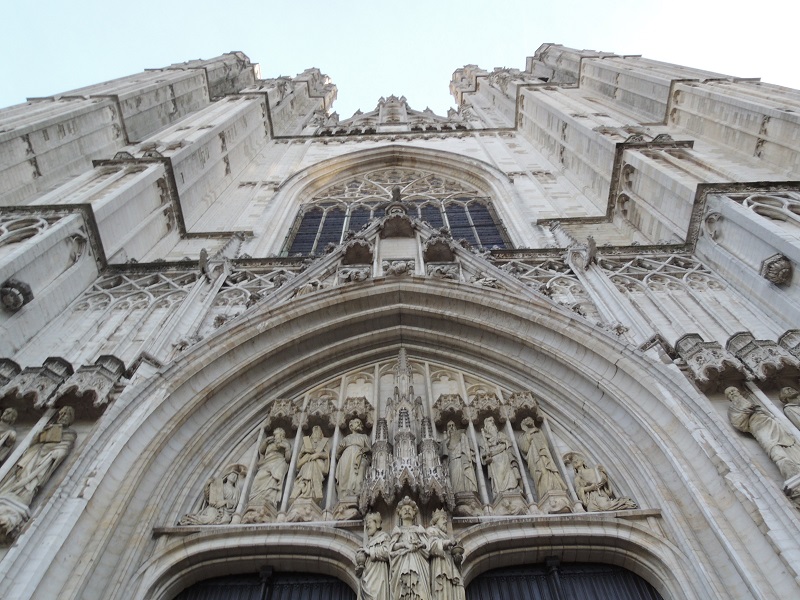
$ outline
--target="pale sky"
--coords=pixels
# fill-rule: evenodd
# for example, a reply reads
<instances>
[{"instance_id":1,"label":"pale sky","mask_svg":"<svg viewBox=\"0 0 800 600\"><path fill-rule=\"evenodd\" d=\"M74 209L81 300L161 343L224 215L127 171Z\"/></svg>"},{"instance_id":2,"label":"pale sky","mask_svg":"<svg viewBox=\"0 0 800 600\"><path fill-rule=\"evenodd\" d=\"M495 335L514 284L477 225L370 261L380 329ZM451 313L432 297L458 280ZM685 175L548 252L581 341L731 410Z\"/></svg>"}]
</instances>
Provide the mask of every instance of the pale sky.
<instances>
[{"instance_id":1,"label":"pale sky","mask_svg":"<svg viewBox=\"0 0 800 600\"><path fill-rule=\"evenodd\" d=\"M649 58L800 88L796 41L800 2L785 0L711 2L703 0L639 1L535 0L406 0L390 2L354 0L168 1L115 2L88 0L2 0L3 34L0 38L0 106L4 107L32 97L49 95L185 60L210 57L240 49L261 66L263 76L294 75L313 65L329 75L340 91L333 109L346 119L357 109L372 110L381 96L405 95L414 109L430 108L442 115L454 104L447 87L453 70L470 62L488 70L500 66L524 68L526 58L545 42L625 54L641 54Z\"/></svg>"}]
</instances>

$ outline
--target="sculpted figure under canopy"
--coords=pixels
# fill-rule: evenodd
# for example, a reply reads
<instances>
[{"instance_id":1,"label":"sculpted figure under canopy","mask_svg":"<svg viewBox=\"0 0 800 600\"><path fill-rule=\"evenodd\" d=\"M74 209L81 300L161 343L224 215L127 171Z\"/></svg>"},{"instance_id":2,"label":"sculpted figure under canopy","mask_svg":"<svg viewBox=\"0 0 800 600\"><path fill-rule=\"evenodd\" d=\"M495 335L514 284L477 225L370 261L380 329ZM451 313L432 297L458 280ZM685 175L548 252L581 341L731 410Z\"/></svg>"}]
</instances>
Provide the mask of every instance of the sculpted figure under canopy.
<instances>
[{"instance_id":1,"label":"sculpted figure under canopy","mask_svg":"<svg viewBox=\"0 0 800 600\"><path fill-rule=\"evenodd\" d=\"M770 414L760 406L751 400L744 397L736 387L732 386L725 389L725 394L731 403L728 409L729 420L734 427L740 431L751 434L768 454L770 458L777 466L785 480L800 474L800 446L792 435Z\"/></svg>"},{"instance_id":2,"label":"sculpted figure under canopy","mask_svg":"<svg viewBox=\"0 0 800 600\"><path fill-rule=\"evenodd\" d=\"M227 467L221 477L210 479L204 487L204 496L202 506L198 512L188 514L180 519L179 525L210 525L230 523L238 505L241 490L240 486L243 482L248 469L242 464L235 464Z\"/></svg>"},{"instance_id":3,"label":"sculpted figure under canopy","mask_svg":"<svg viewBox=\"0 0 800 600\"><path fill-rule=\"evenodd\" d=\"M266 434L259 448L259 458L248 501L248 510L268 507L276 507L280 501L284 482L289 466L292 450L291 444L286 440L284 428L275 428L271 436Z\"/></svg>"},{"instance_id":4,"label":"sculpted figure under canopy","mask_svg":"<svg viewBox=\"0 0 800 600\"><path fill-rule=\"evenodd\" d=\"M73 448L77 435L70 427L74 420L74 409L70 407L62 407L57 414L56 422L47 426L36 436L35 440L0 484L0 533L7 536L13 534L29 517L28 508L42 486L46 483Z\"/></svg>"},{"instance_id":5,"label":"sculpted figure under canopy","mask_svg":"<svg viewBox=\"0 0 800 600\"><path fill-rule=\"evenodd\" d=\"M454 493L469 492L477 492L477 482L474 464L474 455L467 436L463 430L457 429L454 422L450 420L447 424L446 440L443 449L448 461L448 467L452 489Z\"/></svg>"},{"instance_id":6,"label":"sculpted figure under canopy","mask_svg":"<svg viewBox=\"0 0 800 600\"><path fill-rule=\"evenodd\" d=\"M586 511L593 512L632 509L637 508L637 504L629 498L625 497L617 498L610 486L606 471L602 465L592 468L587 465L584 457L580 453L571 452L564 455L564 463L572 466L575 472L574 484L576 492Z\"/></svg>"},{"instance_id":7,"label":"sculpted figure under canopy","mask_svg":"<svg viewBox=\"0 0 800 600\"><path fill-rule=\"evenodd\" d=\"M393 600L431 600L430 585L430 573L428 560L429 554L429 542L425 529L416 523L418 512L417 504L407 496L397 505L397 514L399 523L392 532L390 543L390 589L393 595Z\"/></svg>"},{"instance_id":8,"label":"sculpted figure under canopy","mask_svg":"<svg viewBox=\"0 0 800 600\"><path fill-rule=\"evenodd\" d=\"M0 464L2 464L13 448L17 440L16 428L14 427L18 414L15 408L6 408L0 416Z\"/></svg>"},{"instance_id":9,"label":"sculpted figure under canopy","mask_svg":"<svg viewBox=\"0 0 800 600\"><path fill-rule=\"evenodd\" d=\"M335 475L337 484L337 494L339 498L350 496L356 496L360 493L365 475L370 462L371 452L371 444L369 436L363 433L363 425L360 419L355 418L349 422L350 433L342 439L337 449L337 463Z\"/></svg>"},{"instance_id":10,"label":"sculpted figure under canopy","mask_svg":"<svg viewBox=\"0 0 800 600\"><path fill-rule=\"evenodd\" d=\"M553 491L566 492L567 488L566 484L561 476L549 450L546 437L540 428L536 424L533 418L527 417L522 421L521 426L524 433L520 437L519 443L520 451L524 453L529 471L534 480L539 500L548 493Z\"/></svg>"},{"instance_id":11,"label":"sculpted figure under canopy","mask_svg":"<svg viewBox=\"0 0 800 600\"><path fill-rule=\"evenodd\" d=\"M366 545L357 552L356 561L356 574L361 577L359 589L358 600L390 600L389 583L389 557L390 536L382 530L382 520L380 514L376 512L371 512L365 518L365 528L368 538Z\"/></svg>"},{"instance_id":12,"label":"sculpted figure under canopy","mask_svg":"<svg viewBox=\"0 0 800 600\"><path fill-rule=\"evenodd\" d=\"M459 568L463 554L463 548L459 545L447 533L447 513L440 509L435 511L432 517L431 526L426 530L429 538L431 590L432 598L436 600L465 600L465 590Z\"/></svg>"},{"instance_id":13,"label":"sculpted figure under canopy","mask_svg":"<svg viewBox=\"0 0 800 600\"><path fill-rule=\"evenodd\" d=\"M495 495L508 491L519 491L519 482L521 477L517 460L514 454L512 443L506 435L498 430L493 417L487 417L484 421L484 426L481 431L483 442L480 446L481 458L483 464L487 465L493 493Z\"/></svg>"},{"instance_id":14,"label":"sculpted figure under canopy","mask_svg":"<svg viewBox=\"0 0 800 600\"><path fill-rule=\"evenodd\" d=\"M297 464L298 472L292 492L291 499L306 498L318 501L323 500L324 490L323 484L329 470L330 456L330 440L325 437L320 426L313 426L311 436L304 436Z\"/></svg>"}]
</instances>

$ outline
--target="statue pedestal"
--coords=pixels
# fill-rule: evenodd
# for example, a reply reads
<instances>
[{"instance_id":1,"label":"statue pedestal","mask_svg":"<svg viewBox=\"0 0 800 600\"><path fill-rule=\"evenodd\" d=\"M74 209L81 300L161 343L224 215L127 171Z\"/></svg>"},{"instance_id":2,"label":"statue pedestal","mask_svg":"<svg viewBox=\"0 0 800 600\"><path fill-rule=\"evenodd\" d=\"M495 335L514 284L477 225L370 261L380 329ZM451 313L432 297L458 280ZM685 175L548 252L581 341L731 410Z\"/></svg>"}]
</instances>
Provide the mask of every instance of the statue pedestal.
<instances>
[{"instance_id":1,"label":"statue pedestal","mask_svg":"<svg viewBox=\"0 0 800 600\"><path fill-rule=\"evenodd\" d=\"M317 502L309 498L298 498L291 506L288 512L286 520L292 522L300 522L323 521L323 513Z\"/></svg>"},{"instance_id":2,"label":"statue pedestal","mask_svg":"<svg viewBox=\"0 0 800 600\"><path fill-rule=\"evenodd\" d=\"M538 504L539 509L543 512L550 514L568 513L572 512L572 504L566 492L558 491L550 491L543 496Z\"/></svg>"},{"instance_id":3,"label":"statue pedestal","mask_svg":"<svg viewBox=\"0 0 800 600\"><path fill-rule=\"evenodd\" d=\"M277 512L276 508L270 505L258 508L252 507L248 507L241 519L242 524L249 524L271 522L275 520L277 516Z\"/></svg>"},{"instance_id":4,"label":"statue pedestal","mask_svg":"<svg viewBox=\"0 0 800 600\"><path fill-rule=\"evenodd\" d=\"M517 491L507 491L501 493L496 496L492 505L493 514L498 515L521 515L528 514L528 509L527 504L521 492Z\"/></svg>"},{"instance_id":5,"label":"statue pedestal","mask_svg":"<svg viewBox=\"0 0 800 600\"><path fill-rule=\"evenodd\" d=\"M482 516L484 511L481 503L478 499L476 494L472 492L459 492L454 495L455 503L454 501L455 507L453 511L454 516L462 516L466 517L473 516Z\"/></svg>"},{"instance_id":6,"label":"statue pedestal","mask_svg":"<svg viewBox=\"0 0 800 600\"><path fill-rule=\"evenodd\" d=\"M334 508L332 514L334 520L348 520L360 518L360 513L358 507L358 496L344 496L339 499L339 501Z\"/></svg>"}]
</instances>

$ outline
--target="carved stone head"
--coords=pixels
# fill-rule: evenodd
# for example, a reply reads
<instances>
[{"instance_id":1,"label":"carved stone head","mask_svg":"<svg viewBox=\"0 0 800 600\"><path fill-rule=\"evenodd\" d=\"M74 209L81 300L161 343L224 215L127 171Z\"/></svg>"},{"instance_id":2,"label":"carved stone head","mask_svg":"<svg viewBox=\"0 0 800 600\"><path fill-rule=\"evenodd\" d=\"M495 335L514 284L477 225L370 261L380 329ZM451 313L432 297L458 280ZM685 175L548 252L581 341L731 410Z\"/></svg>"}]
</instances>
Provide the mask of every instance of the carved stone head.
<instances>
[{"instance_id":1,"label":"carved stone head","mask_svg":"<svg viewBox=\"0 0 800 600\"><path fill-rule=\"evenodd\" d=\"M17 421L18 414L17 410L13 408L6 408L2 413L0 417L0 421L8 425L12 425Z\"/></svg>"},{"instance_id":2,"label":"carved stone head","mask_svg":"<svg viewBox=\"0 0 800 600\"><path fill-rule=\"evenodd\" d=\"M787 404L800 404L800 392L793 388L788 386L782 388L779 393L779 398L782 403Z\"/></svg>"}]
</instances>

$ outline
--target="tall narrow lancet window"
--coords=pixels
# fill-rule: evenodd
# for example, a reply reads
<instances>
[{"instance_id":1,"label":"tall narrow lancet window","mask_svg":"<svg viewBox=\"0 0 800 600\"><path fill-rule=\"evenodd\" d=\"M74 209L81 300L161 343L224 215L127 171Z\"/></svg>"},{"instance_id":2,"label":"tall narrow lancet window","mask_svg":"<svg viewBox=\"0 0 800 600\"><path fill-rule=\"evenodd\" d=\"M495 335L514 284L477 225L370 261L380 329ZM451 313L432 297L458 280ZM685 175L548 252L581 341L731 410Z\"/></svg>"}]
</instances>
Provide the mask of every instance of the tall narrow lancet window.
<instances>
[{"instance_id":1,"label":"tall narrow lancet window","mask_svg":"<svg viewBox=\"0 0 800 600\"><path fill-rule=\"evenodd\" d=\"M369 224L372 219L383 216L387 205L391 200L393 187L400 187L402 199L410 206L410 214L435 228L448 227L456 240L465 240L474 246L490 249L511 247L506 231L493 209L492 200L468 184L433 173L401 168L385 168L372 171L326 188L301 207L286 243L284 252L289 256L321 254L329 244L340 244L347 231L357 232Z\"/></svg>"}]
</instances>

